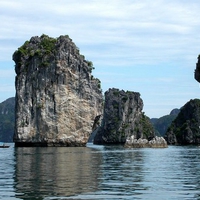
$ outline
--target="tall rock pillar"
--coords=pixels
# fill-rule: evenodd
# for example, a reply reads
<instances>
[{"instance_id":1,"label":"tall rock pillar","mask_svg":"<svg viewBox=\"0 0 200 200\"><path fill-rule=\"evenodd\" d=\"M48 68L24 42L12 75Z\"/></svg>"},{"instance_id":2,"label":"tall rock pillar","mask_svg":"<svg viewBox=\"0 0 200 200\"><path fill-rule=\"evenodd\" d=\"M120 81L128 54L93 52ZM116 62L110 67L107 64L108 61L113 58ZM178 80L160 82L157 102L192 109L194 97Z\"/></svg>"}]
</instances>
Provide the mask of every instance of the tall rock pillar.
<instances>
[{"instance_id":1,"label":"tall rock pillar","mask_svg":"<svg viewBox=\"0 0 200 200\"><path fill-rule=\"evenodd\" d=\"M137 139L141 138L150 139L154 137L155 133L153 128L148 117L142 112L143 106L143 102L141 98L139 93L135 92L121 90L113 88L105 92L105 101L103 117L101 125L97 128L96 132L96 136L94 138L94 144L124 144L129 136L133 136Z\"/></svg>"},{"instance_id":2,"label":"tall rock pillar","mask_svg":"<svg viewBox=\"0 0 200 200\"><path fill-rule=\"evenodd\" d=\"M46 35L39 37L33 37L23 45L12 55L15 62L16 79L15 83L16 89L16 116L14 140L16 146L85 146L90 135L95 117L102 114L103 100L100 81L94 78L91 74L93 67L92 62L85 60L84 56L79 53L79 50L68 36L61 36L58 38L52 38Z\"/></svg>"}]
</instances>

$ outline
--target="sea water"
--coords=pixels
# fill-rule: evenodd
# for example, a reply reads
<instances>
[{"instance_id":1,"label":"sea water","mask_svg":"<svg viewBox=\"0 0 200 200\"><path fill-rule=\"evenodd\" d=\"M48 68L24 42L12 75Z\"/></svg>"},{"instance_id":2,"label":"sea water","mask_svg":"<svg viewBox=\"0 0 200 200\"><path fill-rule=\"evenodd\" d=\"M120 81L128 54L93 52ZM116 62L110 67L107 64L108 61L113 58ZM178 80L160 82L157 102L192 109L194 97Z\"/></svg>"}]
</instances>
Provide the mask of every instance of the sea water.
<instances>
[{"instance_id":1,"label":"sea water","mask_svg":"<svg viewBox=\"0 0 200 200\"><path fill-rule=\"evenodd\" d=\"M85 147L43 147L15 148L13 143L9 149L0 149L0 199L7 200L14 200L18 199L31 200L62 200L67 199L76 200L80 199L85 200L96 199L100 200L123 199L134 199L167 200L200 199L200 148L196 146L169 146L169 148L159 149L148 148L140 149L126 149L122 146L100 146L89 144Z\"/></svg>"}]
</instances>

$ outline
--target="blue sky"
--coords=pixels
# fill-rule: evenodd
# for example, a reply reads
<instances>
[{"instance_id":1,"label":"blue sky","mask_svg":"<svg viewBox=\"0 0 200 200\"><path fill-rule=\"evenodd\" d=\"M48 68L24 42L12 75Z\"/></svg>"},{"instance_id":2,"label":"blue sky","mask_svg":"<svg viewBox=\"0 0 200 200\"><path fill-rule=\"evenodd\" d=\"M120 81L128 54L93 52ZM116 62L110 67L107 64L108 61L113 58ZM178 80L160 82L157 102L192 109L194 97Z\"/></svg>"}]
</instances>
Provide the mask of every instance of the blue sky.
<instances>
[{"instance_id":1,"label":"blue sky","mask_svg":"<svg viewBox=\"0 0 200 200\"><path fill-rule=\"evenodd\" d=\"M10 97L15 96L15 89L14 84L15 80L14 63L12 60L12 55L16 49L33 36L39 36L44 33L52 37L58 37L61 35L69 35L85 57L93 62L95 69L92 74L101 80L103 92L113 87L121 89L139 92L144 103L144 111L148 117L160 117L167 114L174 108L179 108L191 99L200 98L200 88L198 83L194 79L194 71L200 50L200 21L199 16L200 4L200 0L108 0L76 0L50 0L46 1L38 0L31 1L20 0L16 1L12 0L0 0L0 102Z\"/></svg>"}]
</instances>

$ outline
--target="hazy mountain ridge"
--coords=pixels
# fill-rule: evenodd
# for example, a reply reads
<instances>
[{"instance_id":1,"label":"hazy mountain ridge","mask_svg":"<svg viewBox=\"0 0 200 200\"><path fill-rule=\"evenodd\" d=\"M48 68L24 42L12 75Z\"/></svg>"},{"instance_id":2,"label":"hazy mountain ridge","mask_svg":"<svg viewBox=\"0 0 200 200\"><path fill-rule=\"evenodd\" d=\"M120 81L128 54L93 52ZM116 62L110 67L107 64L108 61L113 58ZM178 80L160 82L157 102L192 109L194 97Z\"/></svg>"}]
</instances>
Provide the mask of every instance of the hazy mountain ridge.
<instances>
[{"instance_id":1,"label":"hazy mountain ridge","mask_svg":"<svg viewBox=\"0 0 200 200\"><path fill-rule=\"evenodd\" d=\"M175 121L175 119L180 111L180 109L177 108L173 109L170 113L170 114L163 116L159 118L151 118L150 120L156 132L156 135L160 136L164 136L168 128L171 124L174 119Z\"/></svg>"},{"instance_id":2,"label":"hazy mountain ridge","mask_svg":"<svg viewBox=\"0 0 200 200\"><path fill-rule=\"evenodd\" d=\"M0 104L0 142L13 142L14 127L15 119L15 99L16 98L12 97L6 100L1 103Z\"/></svg>"}]
</instances>

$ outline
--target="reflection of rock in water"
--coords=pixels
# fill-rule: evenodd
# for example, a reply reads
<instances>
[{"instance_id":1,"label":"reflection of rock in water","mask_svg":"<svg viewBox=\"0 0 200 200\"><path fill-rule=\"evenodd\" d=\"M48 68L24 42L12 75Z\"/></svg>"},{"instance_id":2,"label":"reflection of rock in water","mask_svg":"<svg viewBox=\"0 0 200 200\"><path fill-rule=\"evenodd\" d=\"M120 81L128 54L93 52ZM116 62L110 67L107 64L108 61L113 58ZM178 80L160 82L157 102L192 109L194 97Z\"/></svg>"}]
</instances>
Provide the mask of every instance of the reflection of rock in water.
<instances>
[{"instance_id":1,"label":"reflection of rock in water","mask_svg":"<svg viewBox=\"0 0 200 200\"><path fill-rule=\"evenodd\" d=\"M137 150L131 151L124 151L118 147L118 151L117 153L116 147L109 146L105 146L106 151L107 152L103 154L103 163L102 163L104 175L104 182L103 184L105 188L102 189L104 189L109 188L112 192L112 189L118 187L117 190L119 192L121 191L122 193L125 192L120 190L126 189L127 193L133 192L136 188L143 188L147 189L148 187L144 185L145 177L144 171L144 167L145 159L144 161L145 154L144 156L144 151ZM117 184L117 185L113 184L109 184L110 180L114 180ZM128 187L123 188L125 187L121 186L124 184L128 186Z\"/></svg>"},{"instance_id":2,"label":"reflection of rock in water","mask_svg":"<svg viewBox=\"0 0 200 200\"><path fill-rule=\"evenodd\" d=\"M98 186L98 174L99 167L102 161L101 153L97 151L87 148L54 148L39 148L16 148L15 153L16 158L15 177L15 186L16 192L20 196L16 196L23 199L28 198L38 197L38 199L46 197L65 196L69 196L82 193L96 191Z\"/></svg>"}]
</instances>

